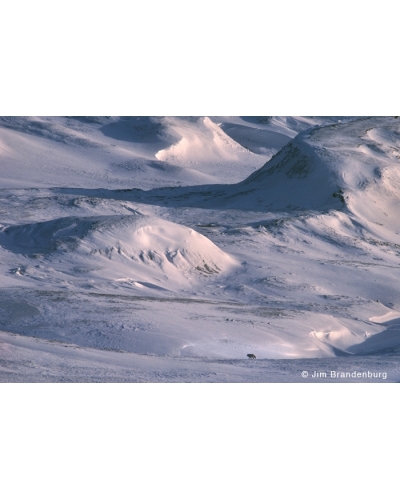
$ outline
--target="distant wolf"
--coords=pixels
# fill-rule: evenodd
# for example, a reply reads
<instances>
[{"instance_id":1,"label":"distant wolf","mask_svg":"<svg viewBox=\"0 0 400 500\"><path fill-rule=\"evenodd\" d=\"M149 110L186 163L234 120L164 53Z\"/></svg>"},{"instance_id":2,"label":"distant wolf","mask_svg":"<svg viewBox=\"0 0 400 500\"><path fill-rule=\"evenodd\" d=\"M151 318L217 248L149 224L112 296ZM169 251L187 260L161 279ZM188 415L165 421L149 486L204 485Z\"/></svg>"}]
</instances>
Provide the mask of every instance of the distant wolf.
<instances>
[{"instance_id":1,"label":"distant wolf","mask_svg":"<svg viewBox=\"0 0 400 500\"><path fill-rule=\"evenodd\" d=\"M256 359L256 356L253 354L247 354L248 358L252 359Z\"/></svg>"}]
</instances>

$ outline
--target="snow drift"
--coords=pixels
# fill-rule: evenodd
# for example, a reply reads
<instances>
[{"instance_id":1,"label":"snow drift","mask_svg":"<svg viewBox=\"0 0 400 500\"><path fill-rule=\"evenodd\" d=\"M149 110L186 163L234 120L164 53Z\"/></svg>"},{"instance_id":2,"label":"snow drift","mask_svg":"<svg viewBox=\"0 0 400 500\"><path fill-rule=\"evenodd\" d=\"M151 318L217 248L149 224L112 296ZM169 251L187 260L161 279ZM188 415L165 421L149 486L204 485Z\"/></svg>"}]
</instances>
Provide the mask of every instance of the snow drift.
<instances>
[{"instance_id":1,"label":"snow drift","mask_svg":"<svg viewBox=\"0 0 400 500\"><path fill-rule=\"evenodd\" d=\"M147 203L164 203L171 206L185 206L215 208L229 208L258 211L313 211L347 210L366 219L386 224L388 216L393 222L400 207L400 119L385 117L381 118L364 118L313 128L299 134L262 167L239 183L156 189L145 192L133 192L131 198Z\"/></svg>"},{"instance_id":2,"label":"snow drift","mask_svg":"<svg viewBox=\"0 0 400 500\"><path fill-rule=\"evenodd\" d=\"M380 218L383 213L391 211L389 206L397 205L400 198L400 174L399 170L400 150L400 119L386 117L384 118L365 118L317 128L301 133L260 169L249 177L239 185L244 197L255 199L266 207L277 210L282 209L304 209L321 210L346 207L356 213L362 213L367 217L371 217L373 211Z\"/></svg>"},{"instance_id":3,"label":"snow drift","mask_svg":"<svg viewBox=\"0 0 400 500\"><path fill-rule=\"evenodd\" d=\"M178 282L194 276L210 276L227 270L235 264L234 259L222 251L206 237L189 228L158 218L136 214L125 216L81 217L68 217L37 223L5 227L0 234L0 244L9 251L49 262L59 270L69 270L67 263L93 265L101 263L102 273L117 277L141 278L147 280L161 278Z\"/></svg>"}]
</instances>

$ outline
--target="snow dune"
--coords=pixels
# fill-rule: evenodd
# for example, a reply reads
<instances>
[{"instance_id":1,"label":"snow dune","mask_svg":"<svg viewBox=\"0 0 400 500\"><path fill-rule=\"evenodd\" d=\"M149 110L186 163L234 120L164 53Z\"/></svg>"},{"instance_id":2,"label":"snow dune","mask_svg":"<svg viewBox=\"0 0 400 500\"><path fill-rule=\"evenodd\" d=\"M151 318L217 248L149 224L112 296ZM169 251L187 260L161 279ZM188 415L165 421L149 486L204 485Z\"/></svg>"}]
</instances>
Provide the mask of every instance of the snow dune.
<instances>
[{"instance_id":1,"label":"snow dune","mask_svg":"<svg viewBox=\"0 0 400 500\"><path fill-rule=\"evenodd\" d=\"M247 153L249 152L224 133L222 129L209 118L206 117L193 120L182 121L176 124L171 124L171 128L181 137L179 141L168 148L161 150L155 155L158 160L168 160L186 164L196 158L201 158L201 162L215 162L222 161L237 160L239 153Z\"/></svg>"},{"instance_id":2,"label":"snow dune","mask_svg":"<svg viewBox=\"0 0 400 500\"><path fill-rule=\"evenodd\" d=\"M135 279L158 282L161 278L178 283L197 276L209 276L226 271L237 265L234 259L220 249L207 238L194 230L159 218L140 215L90 217L69 217L19 226L3 227L0 236L0 242L3 247L17 254L21 254L36 260L50 263L57 270L72 273L71 264L76 271L78 265L95 268L101 274L118 278L122 276Z\"/></svg>"},{"instance_id":3,"label":"snow dune","mask_svg":"<svg viewBox=\"0 0 400 500\"><path fill-rule=\"evenodd\" d=\"M207 117L4 117L0 118L1 137L0 152L2 159L0 178L3 187L38 187L51 186L56 187L117 188L134 187L144 189L165 186L190 185L223 182L238 182L263 164L277 149L260 154L253 154L227 135L219 125ZM288 140L293 136L293 131L287 126L279 135ZM266 137L271 131L260 129L260 134ZM248 130L252 126L243 128L245 136Z\"/></svg>"},{"instance_id":4,"label":"snow dune","mask_svg":"<svg viewBox=\"0 0 400 500\"><path fill-rule=\"evenodd\" d=\"M127 199L153 204L157 203L172 206L178 206L239 209L243 210L292 211L307 210L326 211L330 209L347 210L367 221L388 223L387 217L395 222L392 216L399 208L400 189L399 158L396 154L400 150L398 139L400 133L399 120L392 118L365 118L337 124L313 128L298 135L286 145L270 160L261 168L239 183L233 184L201 185L188 187L165 188L133 193ZM371 138L371 130L385 138L385 143L378 146Z\"/></svg>"},{"instance_id":5,"label":"snow dune","mask_svg":"<svg viewBox=\"0 0 400 500\"><path fill-rule=\"evenodd\" d=\"M348 208L354 213L361 213L366 209L365 216L374 212L380 220L384 211L394 213L400 194L399 153L400 128L399 120L394 118L365 118L347 123L318 127L300 134L287 145L259 170L240 183L236 193L236 200L240 200L241 191L249 204L253 201L253 208L257 205L276 210L286 209L319 210Z\"/></svg>"}]
</instances>

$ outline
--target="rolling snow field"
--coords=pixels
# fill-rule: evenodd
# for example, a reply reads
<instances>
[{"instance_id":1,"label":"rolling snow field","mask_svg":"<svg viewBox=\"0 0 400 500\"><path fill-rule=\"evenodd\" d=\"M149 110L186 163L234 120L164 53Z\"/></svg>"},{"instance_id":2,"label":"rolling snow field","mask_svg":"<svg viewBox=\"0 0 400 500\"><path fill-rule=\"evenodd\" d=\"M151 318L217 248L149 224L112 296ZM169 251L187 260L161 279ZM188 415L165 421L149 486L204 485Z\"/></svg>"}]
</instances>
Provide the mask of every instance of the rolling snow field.
<instances>
[{"instance_id":1,"label":"rolling snow field","mask_svg":"<svg viewBox=\"0 0 400 500\"><path fill-rule=\"evenodd\" d=\"M400 382L400 121L399 117L0 117L0 382Z\"/></svg>"}]
</instances>

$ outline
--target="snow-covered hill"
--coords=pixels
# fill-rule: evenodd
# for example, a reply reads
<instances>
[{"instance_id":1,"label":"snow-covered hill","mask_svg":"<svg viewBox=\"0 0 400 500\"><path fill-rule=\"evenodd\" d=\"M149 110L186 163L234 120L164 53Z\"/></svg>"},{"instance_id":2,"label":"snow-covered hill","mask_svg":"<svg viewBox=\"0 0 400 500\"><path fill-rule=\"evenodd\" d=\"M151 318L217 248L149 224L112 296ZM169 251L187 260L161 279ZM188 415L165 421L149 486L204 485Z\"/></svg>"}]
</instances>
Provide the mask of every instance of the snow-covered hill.
<instances>
[{"instance_id":1,"label":"snow-covered hill","mask_svg":"<svg viewBox=\"0 0 400 500\"><path fill-rule=\"evenodd\" d=\"M169 288L200 276L207 276L220 273L235 266L235 260L223 252L206 237L189 228L161 219L138 214L134 215L114 215L91 217L65 217L37 223L5 227L0 234L0 244L3 248L21 256L27 262L27 266L19 267L15 272L19 275L29 274L30 263L34 258L37 277L41 268L46 273L51 266L52 271L75 276L84 272L86 279L110 279L126 281L135 278L134 284L142 288L144 281L149 288L158 288L157 283L168 282Z\"/></svg>"},{"instance_id":2,"label":"snow-covered hill","mask_svg":"<svg viewBox=\"0 0 400 500\"><path fill-rule=\"evenodd\" d=\"M400 348L400 293L398 287L400 263L400 119L392 117L295 117L183 117L79 118L3 118L0 124L0 272L3 278L0 293L0 329L9 332L82 349L84 359L91 355L88 348L121 351L148 356L152 380L161 365L173 371L183 361L204 371L209 363L223 363L216 380L234 373L234 380L262 380L255 364L261 359L298 359L300 381L302 359L311 358L328 370L328 357L353 367L346 359L363 356L376 367L388 354L395 357ZM21 342L1 353L16 369ZM256 354L257 360L245 360L248 353ZM296 379L297 368L291 368L291 380ZM36 348L48 350L50 344L38 344ZM36 356L39 369L44 357ZM240 360L240 369L231 367ZM152 362L161 355L163 362Z\"/></svg>"},{"instance_id":3,"label":"snow-covered hill","mask_svg":"<svg viewBox=\"0 0 400 500\"><path fill-rule=\"evenodd\" d=\"M227 119L217 123L207 117L37 117L2 117L0 121L1 132L0 145L0 156L2 164L0 179L2 187L52 187L119 188L132 187L146 189L164 186L224 182L230 183L240 181L260 166L297 133L293 129L297 122L292 125L271 124L255 129L254 124L243 126L237 142L224 132L223 127ZM270 133L279 135L279 145L274 147L271 143L266 150L256 154L240 144L240 138L245 136L257 129L261 140L267 141ZM239 118L240 123L248 123ZM280 132L273 132L275 128Z\"/></svg>"}]
</instances>

